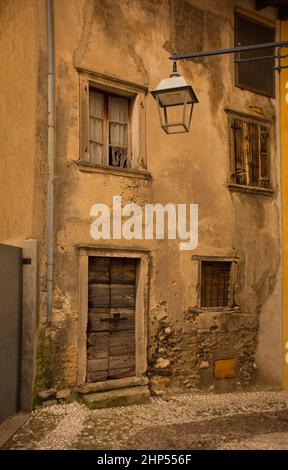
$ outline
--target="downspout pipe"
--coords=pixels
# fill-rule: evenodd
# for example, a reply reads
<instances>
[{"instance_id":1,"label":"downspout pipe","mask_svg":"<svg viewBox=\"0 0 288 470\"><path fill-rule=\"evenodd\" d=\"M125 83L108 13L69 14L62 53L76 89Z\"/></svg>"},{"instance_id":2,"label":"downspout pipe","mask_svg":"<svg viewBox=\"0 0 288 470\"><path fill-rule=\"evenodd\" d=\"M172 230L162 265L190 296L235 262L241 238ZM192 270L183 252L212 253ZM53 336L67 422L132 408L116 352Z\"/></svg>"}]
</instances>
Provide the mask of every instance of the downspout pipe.
<instances>
[{"instance_id":1,"label":"downspout pipe","mask_svg":"<svg viewBox=\"0 0 288 470\"><path fill-rule=\"evenodd\" d=\"M53 287L54 239L54 172L55 150L55 126L56 122L55 115L55 68L53 26L53 0L46 0L47 41L48 59L48 128L47 163L48 169L47 192L46 232L47 260L46 272L47 304L46 318L49 323L52 319Z\"/></svg>"}]
</instances>

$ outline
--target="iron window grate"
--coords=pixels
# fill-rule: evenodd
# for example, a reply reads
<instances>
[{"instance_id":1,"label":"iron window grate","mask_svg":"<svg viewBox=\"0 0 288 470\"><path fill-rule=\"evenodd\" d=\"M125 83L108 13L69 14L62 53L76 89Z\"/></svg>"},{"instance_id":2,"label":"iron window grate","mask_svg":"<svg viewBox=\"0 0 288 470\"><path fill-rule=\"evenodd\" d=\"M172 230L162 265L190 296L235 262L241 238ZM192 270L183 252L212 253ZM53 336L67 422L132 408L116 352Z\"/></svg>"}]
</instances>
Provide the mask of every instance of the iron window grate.
<instances>
[{"instance_id":1,"label":"iron window grate","mask_svg":"<svg viewBox=\"0 0 288 470\"><path fill-rule=\"evenodd\" d=\"M229 305L230 290L230 284L231 262L213 261L202 261L201 266L201 307L224 307Z\"/></svg>"}]
</instances>

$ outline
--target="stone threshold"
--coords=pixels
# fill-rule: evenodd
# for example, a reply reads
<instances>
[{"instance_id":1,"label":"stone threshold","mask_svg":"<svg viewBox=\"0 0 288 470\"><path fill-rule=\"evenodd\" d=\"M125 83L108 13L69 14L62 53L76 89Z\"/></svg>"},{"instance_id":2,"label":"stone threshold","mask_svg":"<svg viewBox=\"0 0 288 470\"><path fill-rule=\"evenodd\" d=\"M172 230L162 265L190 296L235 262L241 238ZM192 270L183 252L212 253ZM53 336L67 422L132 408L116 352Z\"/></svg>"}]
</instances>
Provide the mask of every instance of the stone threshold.
<instances>
[{"instance_id":1,"label":"stone threshold","mask_svg":"<svg viewBox=\"0 0 288 470\"><path fill-rule=\"evenodd\" d=\"M74 392L78 393L79 400L91 409L109 408L114 407L135 405L149 403L150 401L150 393L148 387L148 377L126 377L128 378L117 379L100 382L96 382L86 383L76 388Z\"/></svg>"},{"instance_id":2,"label":"stone threshold","mask_svg":"<svg viewBox=\"0 0 288 470\"><path fill-rule=\"evenodd\" d=\"M103 392L122 389L125 388L129 388L139 386L143 386L148 384L148 377L127 377L127 378L107 380L108 381L86 383L76 388L75 392L81 395L85 395L87 394Z\"/></svg>"},{"instance_id":3,"label":"stone threshold","mask_svg":"<svg viewBox=\"0 0 288 470\"><path fill-rule=\"evenodd\" d=\"M147 386L136 386L134 387L117 389L115 390L105 391L93 393L84 394L81 401L90 409L113 408L111 407L129 406L133 405L146 404L150 402L150 394L149 390Z\"/></svg>"}]
</instances>

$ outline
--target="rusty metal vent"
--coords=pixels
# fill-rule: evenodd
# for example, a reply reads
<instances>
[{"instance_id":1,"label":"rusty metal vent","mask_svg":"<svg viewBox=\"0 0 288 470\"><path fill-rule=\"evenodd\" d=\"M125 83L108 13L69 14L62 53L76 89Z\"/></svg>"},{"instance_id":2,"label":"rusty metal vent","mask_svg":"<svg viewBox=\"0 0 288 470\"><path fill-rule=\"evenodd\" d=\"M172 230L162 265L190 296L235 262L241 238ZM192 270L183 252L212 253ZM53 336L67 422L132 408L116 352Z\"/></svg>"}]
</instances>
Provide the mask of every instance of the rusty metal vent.
<instances>
[{"instance_id":1,"label":"rusty metal vent","mask_svg":"<svg viewBox=\"0 0 288 470\"><path fill-rule=\"evenodd\" d=\"M214 361L214 375L215 379L220 379L231 378L236 377L236 360L234 359L223 359L219 360Z\"/></svg>"}]
</instances>

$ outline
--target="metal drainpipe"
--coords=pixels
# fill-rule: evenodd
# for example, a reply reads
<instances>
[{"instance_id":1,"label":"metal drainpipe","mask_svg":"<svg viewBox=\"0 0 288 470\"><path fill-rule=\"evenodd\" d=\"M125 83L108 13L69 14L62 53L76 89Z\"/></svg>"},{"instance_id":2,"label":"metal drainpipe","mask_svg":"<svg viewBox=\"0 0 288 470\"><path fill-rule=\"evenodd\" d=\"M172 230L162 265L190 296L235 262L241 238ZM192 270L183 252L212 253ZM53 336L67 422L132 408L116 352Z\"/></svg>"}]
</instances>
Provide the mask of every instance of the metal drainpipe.
<instances>
[{"instance_id":1,"label":"metal drainpipe","mask_svg":"<svg viewBox=\"0 0 288 470\"><path fill-rule=\"evenodd\" d=\"M53 262L54 240L54 170L55 148L55 76L54 53L53 26L53 0L46 0L47 28L48 67L48 170L47 193L47 212L46 216L47 250L47 317L47 322L51 321L52 317L53 287Z\"/></svg>"}]
</instances>

